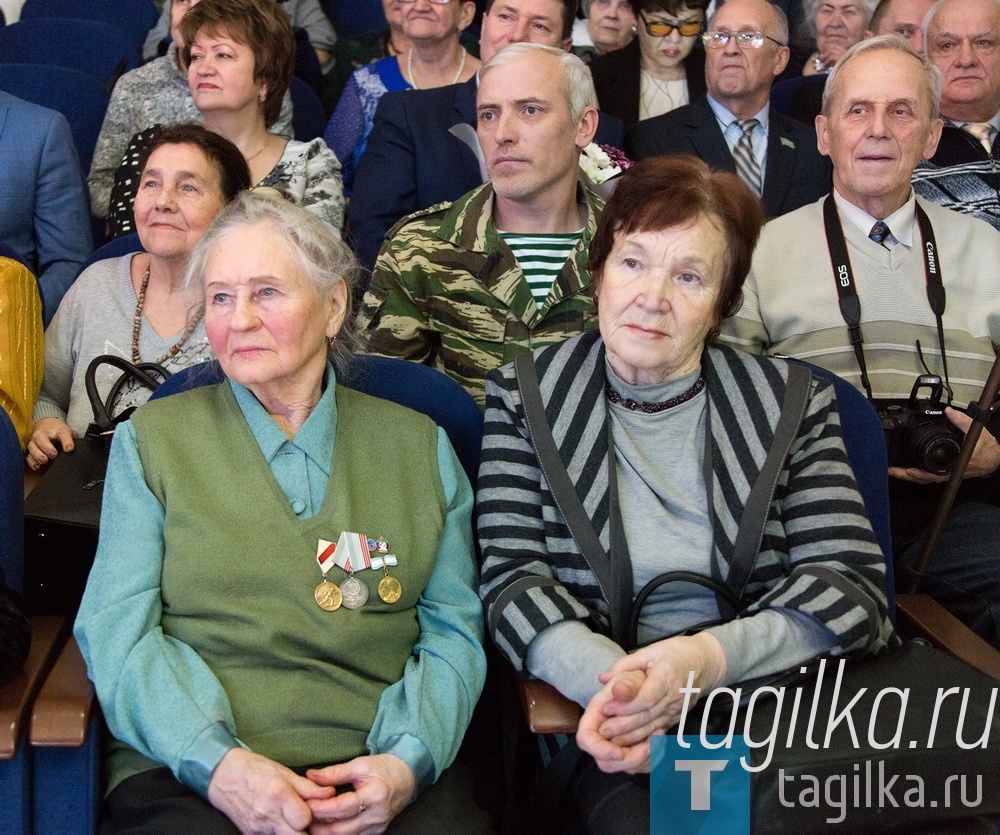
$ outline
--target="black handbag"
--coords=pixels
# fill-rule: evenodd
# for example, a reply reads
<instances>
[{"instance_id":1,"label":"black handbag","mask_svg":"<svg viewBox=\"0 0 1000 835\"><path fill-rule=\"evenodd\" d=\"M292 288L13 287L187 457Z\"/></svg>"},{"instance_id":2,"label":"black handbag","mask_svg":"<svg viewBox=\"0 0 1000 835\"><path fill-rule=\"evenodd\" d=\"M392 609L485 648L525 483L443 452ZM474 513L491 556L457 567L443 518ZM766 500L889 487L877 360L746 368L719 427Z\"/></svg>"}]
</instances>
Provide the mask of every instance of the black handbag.
<instances>
[{"instance_id":1,"label":"black handbag","mask_svg":"<svg viewBox=\"0 0 1000 835\"><path fill-rule=\"evenodd\" d=\"M808 742L802 717L796 719L792 745L785 745L792 723L789 706L776 698L756 700L750 723L751 738L759 741L778 728L770 765L751 776L751 821L753 833L809 833L830 827L831 810L788 800L792 790L796 800L813 777L822 788L843 778L848 795L842 822L844 832L922 832L940 822L942 831L979 832L985 820L1000 813L1000 722L993 722L999 683L966 663L921 641L912 641L846 664L833 711L836 660L820 659L806 667L741 684L744 695L766 685L789 694L799 689L804 712L815 709L817 721ZM561 460L546 417L532 356L524 355L514 362L527 425L541 468L578 546L603 588L612 589L609 602L613 638L626 649L636 648L640 609L652 591L669 582L698 583L714 591L724 620L736 616L750 602L743 598L775 485L804 411L812 379L806 367L790 365L786 395L769 454L744 508L726 582L678 570L655 577L632 599L630 564L618 503L612 440L609 479L612 558L606 553ZM586 763L572 740L551 761L542 776L539 793L549 810L557 810L574 773ZM686 718L685 735L699 732L703 721L707 733L727 735L736 710L736 734L746 727L747 706L735 707L731 699L720 698L707 718L700 702ZM876 697L889 687L909 692L898 748L877 747L894 736L899 715L884 704L875 710ZM856 746L847 725L834 722L828 745L811 746L810 741L825 743L828 723L855 695L859 698L851 714L863 727ZM909 776L918 775L926 788L921 805L905 803L904 792L914 788ZM948 778L965 775L964 794L979 801L973 805L962 804L958 784ZM764 763L764 749L751 750L752 765ZM958 743L981 738L982 746L969 748ZM938 695L951 688L959 693L939 702ZM824 683L816 682L821 662L827 675ZM933 743L928 745L931 726L936 728ZM855 803L855 775L861 796ZM952 784L947 806L943 793ZM891 782L888 795L880 789Z\"/></svg>"},{"instance_id":2,"label":"black handbag","mask_svg":"<svg viewBox=\"0 0 1000 835\"><path fill-rule=\"evenodd\" d=\"M88 365L85 384L95 419L83 437L76 439L73 452L58 455L25 500L25 534L24 597L26 610L33 615L70 614L77 609L96 552L104 479L111 439L116 425L130 417L134 407L115 415L115 405L124 385L133 380L154 391L171 373L156 363L134 364L118 356L100 355ZM101 399L96 383L96 370L106 363L123 371L105 399Z\"/></svg>"}]
</instances>

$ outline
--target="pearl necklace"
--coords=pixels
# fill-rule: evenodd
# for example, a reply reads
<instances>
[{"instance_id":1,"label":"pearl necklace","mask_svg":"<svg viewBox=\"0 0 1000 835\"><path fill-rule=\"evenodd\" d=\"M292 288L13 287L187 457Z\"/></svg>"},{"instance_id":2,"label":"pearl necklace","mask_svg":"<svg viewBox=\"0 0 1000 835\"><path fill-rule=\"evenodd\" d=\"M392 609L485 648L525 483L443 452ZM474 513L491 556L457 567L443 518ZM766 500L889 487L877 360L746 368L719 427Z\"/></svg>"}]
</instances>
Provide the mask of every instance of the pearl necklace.
<instances>
[{"instance_id":1,"label":"pearl necklace","mask_svg":"<svg viewBox=\"0 0 1000 835\"><path fill-rule=\"evenodd\" d=\"M151 268L147 267L139 289L133 322L133 328L131 346L132 361L136 364L142 363L138 347L145 296L148 286ZM157 364L162 364L176 355L186 342L201 320L201 314L187 325L179 340L161 357L154 362Z\"/></svg>"},{"instance_id":2,"label":"pearl necklace","mask_svg":"<svg viewBox=\"0 0 1000 835\"><path fill-rule=\"evenodd\" d=\"M624 397L612 387L611 383L606 378L605 383L606 395L610 401L632 411L637 411L649 414L661 412L687 402L701 392L705 385L705 378L700 374L694 384L686 391L665 401L651 403L639 401Z\"/></svg>"},{"instance_id":3,"label":"pearl necklace","mask_svg":"<svg viewBox=\"0 0 1000 835\"><path fill-rule=\"evenodd\" d=\"M413 72L412 62L413 54L413 48L411 47L408 53L407 62L407 73L411 87L416 90L422 89L415 83ZM461 60L459 66L451 83L452 85L457 84L466 64L466 59L468 55L467 51L463 47Z\"/></svg>"}]
</instances>

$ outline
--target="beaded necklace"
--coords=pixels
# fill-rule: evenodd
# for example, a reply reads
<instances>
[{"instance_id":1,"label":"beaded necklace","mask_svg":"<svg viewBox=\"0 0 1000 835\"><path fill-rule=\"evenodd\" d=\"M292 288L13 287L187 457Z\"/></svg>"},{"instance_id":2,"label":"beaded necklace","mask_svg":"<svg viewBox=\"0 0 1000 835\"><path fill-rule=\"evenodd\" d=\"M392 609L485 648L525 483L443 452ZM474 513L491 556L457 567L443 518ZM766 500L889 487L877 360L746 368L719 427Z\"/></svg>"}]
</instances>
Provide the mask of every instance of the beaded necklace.
<instances>
[{"instance_id":1,"label":"beaded necklace","mask_svg":"<svg viewBox=\"0 0 1000 835\"><path fill-rule=\"evenodd\" d=\"M632 411L637 411L649 414L658 413L677 406L687 402L701 392L705 385L704 375L700 375L689 389L674 397L664 401L652 403L644 402L624 397L613 388L609 380L605 379L605 388L608 399L612 402Z\"/></svg>"},{"instance_id":2,"label":"beaded necklace","mask_svg":"<svg viewBox=\"0 0 1000 835\"><path fill-rule=\"evenodd\" d=\"M145 297L150 277L150 268L147 266L140 286L134 315L131 347L132 361L137 364L142 362L138 347ZM176 355L184 345L201 320L200 314L188 324L178 341L161 357L154 362L157 364L162 364Z\"/></svg>"}]
</instances>

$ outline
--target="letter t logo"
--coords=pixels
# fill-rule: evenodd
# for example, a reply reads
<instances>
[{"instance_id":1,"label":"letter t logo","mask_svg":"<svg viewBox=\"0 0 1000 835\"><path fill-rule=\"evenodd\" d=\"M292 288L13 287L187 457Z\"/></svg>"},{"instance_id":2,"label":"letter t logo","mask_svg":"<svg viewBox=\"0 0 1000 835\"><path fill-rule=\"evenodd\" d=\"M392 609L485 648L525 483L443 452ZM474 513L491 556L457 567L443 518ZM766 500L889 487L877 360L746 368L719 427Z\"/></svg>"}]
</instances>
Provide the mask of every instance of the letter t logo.
<instances>
[{"instance_id":1,"label":"letter t logo","mask_svg":"<svg viewBox=\"0 0 1000 835\"><path fill-rule=\"evenodd\" d=\"M728 764L728 760L718 760L680 759L675 761L675 771L686 771L691 773L691 811L711 811L711 772L724 770Z\"/></svg>"}]
</instances>

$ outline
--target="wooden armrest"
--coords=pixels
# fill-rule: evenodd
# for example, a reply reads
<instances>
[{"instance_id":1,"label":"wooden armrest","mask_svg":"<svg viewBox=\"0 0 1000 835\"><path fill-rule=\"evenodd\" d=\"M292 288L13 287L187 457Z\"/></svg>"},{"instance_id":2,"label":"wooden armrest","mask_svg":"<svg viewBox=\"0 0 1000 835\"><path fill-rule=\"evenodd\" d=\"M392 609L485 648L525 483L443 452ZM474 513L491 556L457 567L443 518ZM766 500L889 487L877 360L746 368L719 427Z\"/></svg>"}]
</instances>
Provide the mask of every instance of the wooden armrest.
<instances>
[{"instance_id":1,"label":"wooden armrest","mask_svg":"<svg viewBox=\"0 0 1000 835\"><path fill-rule=\"evenodd\" d=\"M992 677L1000 680L1000 652L974 633L931 597L924 594L901 594L896 596L897 608L897 623L907 636L924 638L933 645L947 651Z\"/></svg>"},{"instance_id":2,"label":"wooden armrest","mask_svg":"<svg viewBox=\"0 0 1000 835\"><path fill-rule=\"evenodd\" d=\"M574 702L568 699L548 683L538 679L527 679L519 675L515 675L515 687L518 693L526 722L533 733L575 733L582 713L581 708Z\"/></svg>"},{"instance_id":3,"label":"wooden armrest","mask_svg":"<svg viewBox=\"0 0 1000 835\"><path fill-rule=\"evenodd\" d=\"M0 687L0 759L12 759L15 755L23 724L28 715L28 710L46 675L54 662L57 649L69 628L69 620L64 616L43 616L31 618L32 640L28 658L23 668L11 682Z\"/></svg>"},{"instance_id":4,"label":"wooden armrest","mask_svg":"<svg viewBox=\"0 0 1000 835\"><path fill-rule=\"evenodd\" d=\"M74 638L70 636L41 689L35 701L31 717L30 741L33 746L50 747L79 747L85 742L88 724L95 702L93 685L88 678L86 665Z\"/></svg>"}]
</instances>

